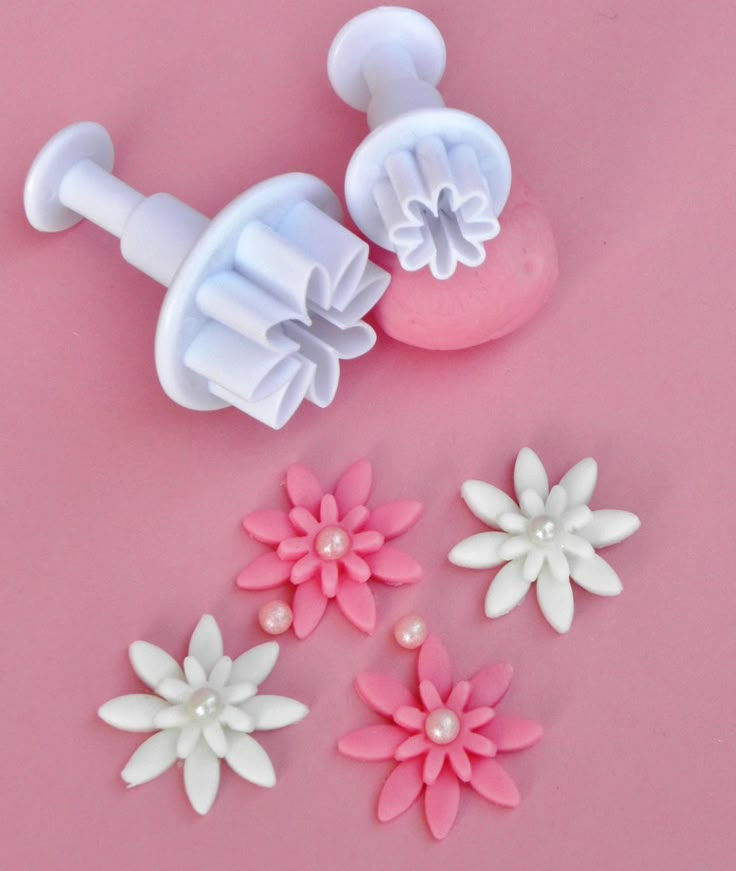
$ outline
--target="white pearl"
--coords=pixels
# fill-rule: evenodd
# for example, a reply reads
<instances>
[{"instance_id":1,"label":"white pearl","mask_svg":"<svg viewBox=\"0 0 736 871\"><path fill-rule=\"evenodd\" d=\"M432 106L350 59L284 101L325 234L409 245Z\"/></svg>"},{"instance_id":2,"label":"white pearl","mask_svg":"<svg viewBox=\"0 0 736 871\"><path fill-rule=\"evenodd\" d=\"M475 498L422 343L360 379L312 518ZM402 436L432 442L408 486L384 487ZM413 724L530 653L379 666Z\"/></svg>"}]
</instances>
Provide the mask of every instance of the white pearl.
<instances>
[{"instance_id":1,"label":"white pearl","mask_svg":"<svg viewBox=\"0 0 736 871\"><path fill-rule=\"evenodd\" d=\"M314 548L317 554L323 559L332 561L337 560L345 556L350 547L350 539L348 533L340 527L336 526L329 526L322 529L317 535L314 542Z\"/></svg>"},{"instance_id":2,"label":"white pearl","mask_svg":"<svg viewBox=\"0 0 736 871\"><path fill-rule=\"evenodd\" d=\"M540 515L529 522L528 535L531 540L538 544L548 544L553 541L557 533L557 528L556 521L551 517L547 515Z\"/></svg>"},{"instance_id":3,"label":"white pearl","mask_svg":"<svg viewBox=\"0 0 736 871\"><path fill-rule=\"evenodd\" d=\"M292 609L287 603L280 600L274 600L265 604L259 611L258 618L259 624L264 631L271 635L277 635L282 634L288 630L292 625L293 617Z\"/></svg>"},{"instance_id":4,"label":"white pearl","mask_svg":"<svg viewBox=\"0 0 736 871\"><path fill-rule=\"evenodd\" d=\"M415 649L423 644L427 637L427 625L423 618L417 615L407 615L396 622L394 629L394 635L397 642L401 647L408 649Z\"/></svg>"},{"instance_id":5,"label":"white pearl","mask_svg":"<svg viewBox=\"0 0 736 871\"><path fill-rule=\"evenodd\" d=\"M458 716L452 711L446 708L439 708L430 713L425 722L425 732L428 738L434 743L442 745L449 744L457 738L460 730L460 722Z\"/></svg>"},{"instance_id":6,"label":"white pearl","mask_svg":"<svg viewBox=\"0 0 736 871\"><path fill-rule=\"evenodd\" d=\"M188 712L193 719L200 720L206 720L215 717L222 709L222 703L218 693L208 686L203 686L195 691L190 698L187 704Z\"/></svg>"}]
</instances>

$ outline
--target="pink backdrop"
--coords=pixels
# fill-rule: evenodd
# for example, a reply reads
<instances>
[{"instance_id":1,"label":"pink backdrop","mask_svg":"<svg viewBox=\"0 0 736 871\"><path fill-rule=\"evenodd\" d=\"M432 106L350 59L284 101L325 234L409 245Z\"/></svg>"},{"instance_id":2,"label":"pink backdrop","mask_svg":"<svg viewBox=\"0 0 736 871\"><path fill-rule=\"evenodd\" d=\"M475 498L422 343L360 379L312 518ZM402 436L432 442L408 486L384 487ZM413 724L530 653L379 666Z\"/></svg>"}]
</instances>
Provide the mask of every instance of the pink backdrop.
<instances>
[{"instance_id":1,"label":"pink backdrop","mask_svg":"<svg viewBox=\"0 0 736 871\"><path fill-rule=\"evenodd\" d=\"M122 262L113 239L86 225L54 238L38 235L24 223L20 196L27 163L50 134L73 120L98 120L110 128L122 177L145 192L170 191L211 215L253 181L288 170L314 171L339 191L347 158L364 133L364 118L337 101L326 80L325 53L338 27L367 4L343 0L45 2L5 0L0 11L0 51L2 399L0 493L2 608L2 865L8 869L291 869L467 868L729 871L734 860L736 730L734 342L736 338L734 214L734 59L736 9L730 0L419 1L446 36L450 63L442 88L449 103L486 117L506 139L516 170L533 184L548 208L560 246L561 278L554 300L524 330L494 345L452 354L420 352L383 338L371 356L346 366L337 401L325 412L306 406L285 430L275 434L233 410L201 415L174 406L158 388L151 353L160 289ZM294 459L309 463L329 485L349 462L365 454L377 464L376 502L405 495L426 501L426 518L400 542L426 566L426 581L412 589L378 588L380 631L365 639L333 611L307 643L287 638L271 687L309 703L312 715L300 726L263 736L281 779L275 790L260 790L227 773L214 812L200 820L187 806L179 773L127 792L117 774L141 738L112 730L96 719L96 706L114 695L139 690L125 657L128 643L141 636L180 654L200 613L216 614L232 654L262 639L253 619L265 596L236 592L232 579L262 548L240 532L239 518L252 508L279 505L282 471ZM506 709L544 722L545 741L505 762L522 789L523 804L513 813L491 807L467 791L455 830L443 844L431 842L417 807L389 826L373 821L375 798L389 765L354 763L335 754L335 739L370 717L351 689L352 677L367 666L408 674L414 660L389 639L394 619L416 608L446 640L460 673L504 657L517 668ZM621 598L604 601L577 591L577 616L569 637L554 635L531 599L503 621L485 621L481 606L490 573L452 568L444 558L452 544L481 527L458 499L459 484L468 476L509 484L514 453L525 443L537 448L553 476L590 452L602 466L594 506L627 508L641 514L643 531L607 554L626 584ZM446 290L462 295L460 272Z\"/></svg>"}]
</instances>

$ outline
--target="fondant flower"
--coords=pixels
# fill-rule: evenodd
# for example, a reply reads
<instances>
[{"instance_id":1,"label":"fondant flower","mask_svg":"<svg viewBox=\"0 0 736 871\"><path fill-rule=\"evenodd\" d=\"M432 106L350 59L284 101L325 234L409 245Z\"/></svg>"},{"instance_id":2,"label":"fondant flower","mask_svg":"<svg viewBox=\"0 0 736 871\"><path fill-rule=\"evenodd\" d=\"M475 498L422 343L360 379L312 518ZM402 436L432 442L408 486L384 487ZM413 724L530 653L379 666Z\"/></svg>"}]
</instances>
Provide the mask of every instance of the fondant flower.
<instances>
[{"instance_id":1,"label":"fondant flower","mask_svg":"<svg viewBox=\"0 0 736 871\"><path fill-rule=\"evenodd\" d=\"M379 820L388 821L403 813L424 793L424 810L430 830L436 839L444 838L452 827L458 812L461 784L468 784L480 795L493 803L506 807L515 807L521 799L515 783L495 758L497 753L521 750L535 744L542 736L542 728L532 721L496 716L495 708L508 689L512 674L511 665L498 664L485 667L469 680L453 683L451 666L446 649L438 637L430 636L420 650L417 661L418 696L388 675L363 673L356 680L357 693L371 708L392 722L366 727L345 736L338 743L338 750L345 755L363 761L393 760L397 762L380 792L377 811Z\"/></svg>"},{"instance_id":2,"label":"fondant flower","mask_svg":"<svg viewBox=\"0 0 736 871\"><path fill-rule=\"evenodd\" d=\"M258 558L241 572L237 580L239 586L248 590L268 589L289 582L296 587L292 604L295 635L306 638L318 625L330 600L334 598L345 616L359 629L369 634L374 631L376 623L375 599L367 582L374 578L392 586L417 582L422 576L421 567L413 558L385 543L413 527L421 513L421 505L414 501L395 501L371 510L366 506L372 486L372 468L369 460L355 462L340 478L333 493L325 493L313 473L300 464L291 465L286 474L286 490L293 508L287 513L276 510L262 510L249 514L243 521L244 528L256 540L272 546L275 550Z\"/></svg>"},{"instance_id":3,"label":"fondant flower","mask_svg":"<svg viewBox=\"0 0 736 871\"><path fill-rule=\"evenodd\" d=\"M200 814L207 814L218 793L221 758L241 777L259 786L272 787L277 782L269 756L249 733L259 730L277 729L298 722L308 713L308 707L294 699L271 695L258 695L258 685L271 673L280 652L277 642L264 643L247 651L234 661L223 655L223 644L219 627L212 616L204 615L191 636L188 656L184 659L183 668L165 651L145 641L135 641L129 648L130 661L136 674L155 694L132 694L113 699L100 707L98 714L108 724L125 731L156 733L141 744L120 774L129 787L142 784L162 774L178 759L184 759L184 786L191 805Z\"/></svg>"},{"instance_id":4,"label":"fondant flower","mask_svg":"<svg viewBox=\"0 0 736 871\"><path fill-rule=\"evenodd\" d=\"M640 527L639 518L631 512L618 510L591 510L588 506L597 481L597 464L593 458L584 459L573 466L550 491L546 470L537 455L530 448L523 448L517 456L514 473L514 483L518 504L508 495L492 485L476 480L465 481L461 493L470 510L487 525L502 530L473 535L456 545L449 554L451 563L468 568L491 568L507 562L491 582L485 601L485 614L491 618L501 617L519 604L535 580L538 603L546 619L557 632L564 633L570 628L575 610L570 579L593 594L613 597L621 592L622 584L615 570L595 550L624 540Z\"/></svg>"}]
</instances>

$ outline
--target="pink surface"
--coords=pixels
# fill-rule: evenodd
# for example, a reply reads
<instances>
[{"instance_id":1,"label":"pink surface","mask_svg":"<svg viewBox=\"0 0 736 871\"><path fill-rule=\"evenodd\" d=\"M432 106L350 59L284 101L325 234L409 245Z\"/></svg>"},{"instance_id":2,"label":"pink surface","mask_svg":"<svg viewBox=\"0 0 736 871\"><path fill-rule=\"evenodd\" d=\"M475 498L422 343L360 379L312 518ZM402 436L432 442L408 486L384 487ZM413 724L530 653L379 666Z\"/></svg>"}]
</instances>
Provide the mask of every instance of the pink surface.
<instances>
[{"instance_id":1,"label":"pink surface","mask_svg":"<svg viewBox=\"0 0 736 871\"><path fill-rule=\"evenodd\" d=\"M2 323L2 651L3 691L2 866L11 869L103 868L107 871L262 868L271 871L480 868L628 871L730 871L736 849L736 718L734 376L735 309L733 51L736 11L728 0L698 4L661 0L421 2L446 35L450 61L443 88L449 102L485 117L504 135L516 167L545 202L559 243L561 280L550 302L523 330L490 346L453 354L421 352L383 338L372 355L346 366L338 399L328 411L306 408L279 434L233 411L199 415L174 406L159 389L153 367L153 335L161 291L121 261L114 241L88 225L51 238L27 228L20 208L23 177L36 148L62 124L89 117L110 126L124 178L146 191L169 190L211 215L248 184L287 169L314 171L336 187L365 122L330 93L323 64L331 37L363 2L91 2L34 4L6 0L0 12ZM113 731L94 716L99 703L137 688L126 659L127 644L140 636L180 654L200 614L215 613L230 650L262 640L255 614L271 593L245 595L233 586L239 569L262 550L239 527L245 512L272 504L274 483L292 461L305 462L327 483L360 455L376 463L376 504L406 493L425 502L425 518L402 539L402 548L421 557L426 580L399 590L378 590L379 633L368 639L332 611L309 641L284 637L277 690L309 703L311 714L300 726L263 736L281 781L267 792L226 774L211 816L196 819L175 773L128 792L117 775L140 738ZM471 674L489 660L514 663L515 681L504 704L543 723L545 740L504 762L524 798L511 814L466 794L457 826L442 845L429 839L419 813L382 825L375 820L375 796L391 764L358 765L335 752L337 738L364 722L365 709L351 688L355 674L368 670L410 677L415 656L395 646L390 623L409 611L422 613L451 650L459 674ZM553 478L589 452L600 461L599 504L624 505L642 516L642 531L609 553L626 587L615 601L579 594L569 636L557 637L530 601L497 622L481 616L488 577L448 565L445 553L479 526L459 499L459 483L471 476L508 486L514 457L524 443L540 452Z\"/></svg>"}]
</instances>

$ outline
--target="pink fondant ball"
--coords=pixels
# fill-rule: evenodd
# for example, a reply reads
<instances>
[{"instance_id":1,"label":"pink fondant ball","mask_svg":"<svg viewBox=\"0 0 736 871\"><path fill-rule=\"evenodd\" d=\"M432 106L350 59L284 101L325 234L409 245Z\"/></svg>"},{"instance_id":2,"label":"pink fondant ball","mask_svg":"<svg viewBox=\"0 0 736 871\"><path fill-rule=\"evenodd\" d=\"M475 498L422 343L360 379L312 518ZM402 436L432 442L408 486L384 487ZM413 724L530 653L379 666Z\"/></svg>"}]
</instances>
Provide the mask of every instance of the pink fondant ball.
<instances>
[{"instance_id":1,"label":"pink fondant ball","mask_svg":"<svg viewBox=\"0 0 736 871\"><path fill-rule=\"evenodd\" d=\"M524 181L517 178L513 183L508 202L500 217L502 233L486 245L486 260L477 270L460 265L451 279L435 280L427 268L414 272L402 271L394 254L382 251L374 258L392 273L392 283L373 312L378 325L390 336L409 345L432 350L452 350L474 346L508 334L530 319L549 297L558 275L557 251L549 222L538 198Z\"/></svg>"}]
</instances>

